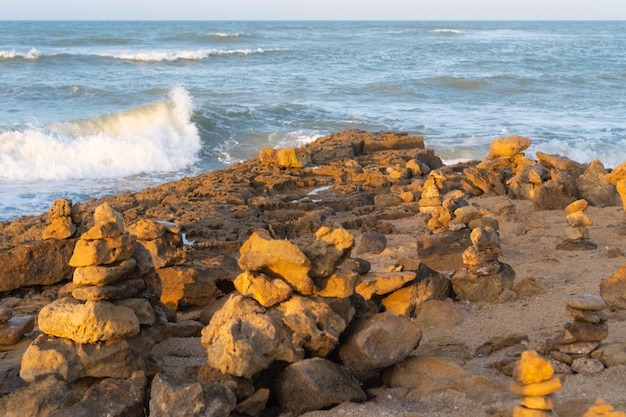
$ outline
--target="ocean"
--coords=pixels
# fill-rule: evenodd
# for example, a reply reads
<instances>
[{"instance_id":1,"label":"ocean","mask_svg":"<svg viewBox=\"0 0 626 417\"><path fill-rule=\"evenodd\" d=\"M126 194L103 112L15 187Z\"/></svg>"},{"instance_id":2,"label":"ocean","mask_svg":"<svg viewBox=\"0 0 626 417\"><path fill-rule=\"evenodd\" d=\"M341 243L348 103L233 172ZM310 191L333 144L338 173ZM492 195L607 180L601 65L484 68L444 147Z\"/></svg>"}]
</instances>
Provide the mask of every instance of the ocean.
<instances>
[{"instance_id":1,"label":"ocean","mask_svg":"<svg viewBox=\"0 0 626 417\"><path fill-rule=\"evenodd\" d=\"M0 221L44 212L61 196L76 201L147 187L216 169L256 156L261 147L296 147L338 130L401 131L424 136L426 145L447 162L485 158L492 139L514 134L530 137L534 142L526 154L533 159L535 150L563 155L583 163L599 158L609 169L626 160L626 22L493 22L489 21L315 22L230 21L166 22L43 22L1 21L0 26Z\"/></svg>"}]
</instances>

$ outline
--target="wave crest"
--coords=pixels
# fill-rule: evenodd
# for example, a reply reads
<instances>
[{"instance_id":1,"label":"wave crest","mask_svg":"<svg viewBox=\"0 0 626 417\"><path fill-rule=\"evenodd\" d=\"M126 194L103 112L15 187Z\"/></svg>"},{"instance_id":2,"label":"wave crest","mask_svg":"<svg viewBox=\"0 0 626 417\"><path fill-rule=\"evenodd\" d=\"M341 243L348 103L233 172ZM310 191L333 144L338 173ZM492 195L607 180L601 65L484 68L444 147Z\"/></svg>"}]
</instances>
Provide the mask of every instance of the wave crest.
<instances>
[{"instance_id":1,"label":"wave crest","mask_svg":"<svg viewBox=\"0 0 626 417\"><path fill-rule=\"evenodd\" d=\"M201 147L200 138L196 126L190 121L193 107L190 95L183 87L176 87L169 93L169 99L103 116L88 119L51 124L42 128L32 127L22 130L11 130L0 133L0 166L4 167L0 174L0 182L27 182L31 181L97 178L119 178L143 173L158 172L171 172L183 169L195 163Z\"/></svg>"},{"instance_id":2,"label":"wave crest","mask_svg":"<svg viewBox=\"0 0 626 417\"><path fill-rule=\"evenodd\" d=\"M37 48L32 48L31 50L25 53L20 53L15 51L14 49L10 50L6 50L0 51L0 60L4 60L13 59L19 58L29 60L36 60L41 56L41 52L36 49Z\"/></svg>"},{"instance_id":3,"label":"wave crest","mask_svg":"<svg viewBox=\"0 0 626 417\"><path fill-rule=\"evenodd\" d=\"M122 52L100 53L93 53L90 55L121 60L149 62L173 61L182 60L202 60L212 56L227 55L248 55L256 53L263 53L273 50L267 50L260 48L255 49L234 49L230 50L216 49L185 50L183 51L158 51L136 52Z\"/></svg>"}]
</instances>

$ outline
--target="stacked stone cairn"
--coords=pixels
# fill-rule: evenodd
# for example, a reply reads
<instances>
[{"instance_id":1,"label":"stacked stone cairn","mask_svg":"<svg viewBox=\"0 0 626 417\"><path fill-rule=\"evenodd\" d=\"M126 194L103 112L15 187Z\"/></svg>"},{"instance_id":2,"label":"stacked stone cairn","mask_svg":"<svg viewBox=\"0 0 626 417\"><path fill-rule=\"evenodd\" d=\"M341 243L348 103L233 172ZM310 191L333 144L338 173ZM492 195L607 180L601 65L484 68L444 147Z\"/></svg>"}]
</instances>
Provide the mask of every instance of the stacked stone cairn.
<instances>
[{"instance_id":1,"label":"stacked stone cairn","mask_svg":"<svg viewBox=\"0 0 626 417\"><path fill-rule=\"evenodd\" d=\"M12 350L16 345L23 346L20 342L24 340L31 340L23 336L26 334L34 330L34 317L29 315L23 316L13 316L13 311L11 308L0 306L0 351L8 350Z\"/></svg>"},{"instance_id":2,"label":"stacked stone cairn","mask_svg":"<svg viewBox=\"0 0 626 417\"><path fill-rule=\"evenodd\" d=\"M605 311L606 304L601 297L589 294L577 296L569 296L564 300L566 305L564 315L569 318L573 318L573 322L567 323L563 332L556 337L547 341L547 345L553 358L570 366L573 371L579 373L593 373L602 371L605 367L600 361L591 357L592 353L608 335L607 315Z\"/></svg>"},{"instance_id":3,"label":"stacked stone cairn","mask_svg":"<svg viewBox=\"0 0 626 417\"><path fill-rule=\"evenodd\" d=\"M501 262L497 259L501 251L499 233L490 226L474 228L470 235L472 245L463 252L462 257L464 268L455 272L451 279L453 291L462 301L487 301L491 302L502 300L502 297L513 296L512 290L515 274L510 265Z\"/></svg>"},{"instance_id":4,"label":"stacked stone cairn","mask_svg":"<svg viewBox=\"0 0 626 417\"><path fill-rule=\"evenodd\" d=\"M72 237L76 231L76 226L72 220L71 214L72 200L60 199L55 201L48 214L48 221L49 225L42 231L42 238L45 240L51 239L60 240Z\"/></svg>"},{"instance_id":5,"label":"stacked stone cairn","mask_svg":"<svg viewBox=\"0 0 626 417\"><path fill-rule=\"evenodd\" d=\"M255 231L240 249L239 265L243 271L234 281L236 291L229 295L222 308L217 311L202 332L201 342L207 350L207 362L197 377L203 382L214 382L235 379L239 385L261 380L264 372L279 372L275 389L281 408L296 415L311 410L327 408L345 401L363 401L367 398L356 378L365 380L406 357L419 343L421 332L410 320L388 313L357 314L353 300L360 273L343 265L354 244L354 238L346 229L321 227L312 240L301 244L302 248L287 240L273 239L266 230ZM260 397L266 401L270 392L260 387L249 399ZM329 359L334 351L339 353L343 367Z\"/></svg>"},{"instance_id":6,"label":"stacked stone cairn","mask_svg":"<svg viewBox=\"0 0 626 417\"><path fill-rule=\"evenodd\" d=\"M158 295L149 290L160 286L153 281L157 279L150 257L134 257L136 252L136 237L124 232L123 216L106 203L95 209L93 227L86 231L77 242L69 264L74 267L73 280L66 292L71 291L71 295L60 298L42 308L38 316L38 324L42 334L31 344L23 355L20 376L29 383L41 375L56 374L69 382L85 377L107 377L128 378L136 371L144 371L148 364L148 356L153 344L167 337L167 322L159 306Z\"/></svg>"},{"instance_id":7,"label":"stacked stone cairn","mask_svg":"<svg viewBox=\"0 0 626 417\"><path fill-rule=\"evenodd\" d=\"M566 207L566 218L568 225L565 229L566 239L555 247L562 250L592 250L597 249L597 245L589 240L590 236L587 227L592 225L592 222L584 212L588 206L588 202L584 199L580 199L573 202Z\"/></svg>"},{"instance_id":8,"label":"stacked stone cairn","mask_svg":"<svg viewBox=\"0 0 626 417\"><path fill-rule=\"evenodd\" d=\"M531 350L522 352L521 358L516 364L513 373L513 382L509 389L511 393L523 397L521 401L521 405L514 408L513 413L513 417L543 417L556 416L552 394L562 388L562 384L559 378L554 376L554 370L551 364L547 361L539 356L536 351Z\"/></svg>"}]
</instances>

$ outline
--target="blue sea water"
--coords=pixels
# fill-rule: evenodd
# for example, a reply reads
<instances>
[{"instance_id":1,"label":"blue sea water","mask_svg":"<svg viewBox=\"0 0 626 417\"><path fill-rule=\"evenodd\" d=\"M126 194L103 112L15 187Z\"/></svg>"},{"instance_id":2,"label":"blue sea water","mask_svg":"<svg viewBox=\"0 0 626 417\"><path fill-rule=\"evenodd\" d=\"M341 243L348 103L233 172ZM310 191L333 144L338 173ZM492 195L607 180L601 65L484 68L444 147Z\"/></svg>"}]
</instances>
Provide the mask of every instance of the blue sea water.
<instances>
[{"instance_id":1,"label":"blue sea water","mask_svg":"<svg viewBox=\"0 0 626 417\"><path fill-rule=\"evenodd\" d=\"M536 150L564 155L584 163L598 158L609 168L626 161L626 22L152 22L4 22L0 22L0 220L45 212L56 198L65 197L77 201L149 186L214 169L256 156L261 147L297 146L334 131L348 129L405 131L418 135L446 161L484 158L492 139L514 133L530 137L534 142L527 154L532 158Z\"/></svg>"}]
</instances>

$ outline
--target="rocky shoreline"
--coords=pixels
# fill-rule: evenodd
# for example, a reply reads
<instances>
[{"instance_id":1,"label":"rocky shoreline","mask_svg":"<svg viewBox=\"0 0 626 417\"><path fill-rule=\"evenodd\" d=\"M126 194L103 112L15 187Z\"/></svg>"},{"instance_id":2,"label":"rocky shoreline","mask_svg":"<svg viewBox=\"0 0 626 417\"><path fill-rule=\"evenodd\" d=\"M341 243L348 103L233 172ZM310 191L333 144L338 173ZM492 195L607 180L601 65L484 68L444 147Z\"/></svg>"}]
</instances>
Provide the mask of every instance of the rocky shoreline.
<instances>
[{"instance_id":1,"label":"rocky shoreline","mask_svg":"<svg viewBox=\"0 0 626 417\"><path fill-rule=\"evenodd\" d=\"M524 154L531 139L514 136L493 141L487 159L445 166L420 137L403 134L345 131L326 136L300 149L263 149L257 158L213 172L148 189L85 202L58 201L48 214L0 223L0 406L9 416L116 415L272 416L277 415L402 415L411 416L512 415L518 401L508 390L515 365L524 351L535 350L551 363L564 384L549 407L561 416L623 415L600 413L596 398L626 410L624 379L626 375L626 281L622 248L624 212L619 196L626 187L620 166L609 173L598 160L584 165L564 157L537 152L535 161ZM25 398L36 399L32 408L24 407Z\"/></svg>"}]
</instances>

